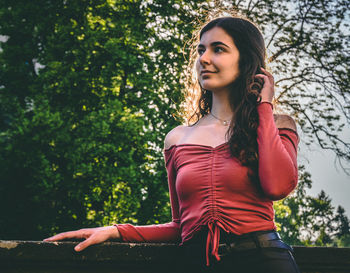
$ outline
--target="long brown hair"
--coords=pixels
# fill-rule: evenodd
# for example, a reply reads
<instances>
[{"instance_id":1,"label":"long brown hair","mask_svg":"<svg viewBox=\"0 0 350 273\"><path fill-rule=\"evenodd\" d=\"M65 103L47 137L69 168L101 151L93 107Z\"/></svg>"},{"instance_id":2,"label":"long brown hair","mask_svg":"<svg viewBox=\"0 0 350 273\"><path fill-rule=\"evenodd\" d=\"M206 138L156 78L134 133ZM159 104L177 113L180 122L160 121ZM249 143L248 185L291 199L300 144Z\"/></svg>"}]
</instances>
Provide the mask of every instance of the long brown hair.
<instances>
[{"instance_id":1,"label":"long brown hair","mask_svg":"<svg viewBox=\"0 0 350 273\"><path fill-rule=\"evenodd\" d=\"M266 68L265 60L266 52L263 36L257 27L247 19L229 16L217 18L208 22L200 31L196 43L198 43L203 34L215 27L221 27L227 34L231 36L240 54L239 65L239 75L230 90L229 98L231 107L233 111L233 116L226 137L227 137L231 155L239 159L242 165L250 168L249 175L252 180L257 182L258 176L258 156L257 129L259 122L259 117L257 111L257 105L260 101L260 93L262 86L262 82L254 77L257 73L262 73L261 67ZM199 119L207 114L211 111L212 103L212 92L204 89L200 86L196 72L193 68L194 60L189 65L191 70L187 82L187 94L185 95L187 102L184 110L188 125L193 126ZM198 55L194 49L191 53L191 60L197 59Z\"/></svg>"}]
</instances>

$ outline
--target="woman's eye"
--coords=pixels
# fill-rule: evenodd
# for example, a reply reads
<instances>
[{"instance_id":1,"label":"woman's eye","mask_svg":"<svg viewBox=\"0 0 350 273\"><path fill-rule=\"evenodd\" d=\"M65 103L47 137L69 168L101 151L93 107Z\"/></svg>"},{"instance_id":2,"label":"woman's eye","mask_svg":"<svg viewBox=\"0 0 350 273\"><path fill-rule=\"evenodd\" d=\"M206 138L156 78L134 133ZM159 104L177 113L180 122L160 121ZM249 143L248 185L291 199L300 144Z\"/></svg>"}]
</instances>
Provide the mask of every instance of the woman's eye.
<instances>
[{"instance_id":1,"label":"woman's eye","mask_svg":"<svg viewBox=\"0 0 350 273\"><path fill-rule=\"evenodd\" d=\"M215 53L219 52L223 52L224 50L224 49L220 47L216 47L214 50L214 52L217 52Z\"/></svg>"},{"instance_id":2,"label":"woman's eye","mask_svg":"<svg viewBox=\"0 0 350 273\"><path fill-rule=\"evenodd\" d=\"M198 49L197 50L198 54L201 55L203 54L205 50L200 48Z\"/></svg>"}]
</instances>

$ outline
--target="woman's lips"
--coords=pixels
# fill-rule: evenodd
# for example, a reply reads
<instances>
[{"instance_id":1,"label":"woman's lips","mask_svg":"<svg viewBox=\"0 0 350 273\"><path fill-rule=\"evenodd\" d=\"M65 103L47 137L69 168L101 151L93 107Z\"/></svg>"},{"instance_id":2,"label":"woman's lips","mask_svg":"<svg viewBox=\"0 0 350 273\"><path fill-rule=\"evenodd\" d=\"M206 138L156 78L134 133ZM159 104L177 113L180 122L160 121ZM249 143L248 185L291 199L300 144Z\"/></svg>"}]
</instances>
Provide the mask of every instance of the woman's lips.
<instances>
[{"instance_id":1,"label":"woman's lips","mask_svg":"<svg viewBox=\"0 0 350 273\"><path fill-rule=\"evenodd\" d=\"M202 70L201 75L206 74L212 74L217 72L207 71L203 71Z\"/></svg>"}]
</instances>

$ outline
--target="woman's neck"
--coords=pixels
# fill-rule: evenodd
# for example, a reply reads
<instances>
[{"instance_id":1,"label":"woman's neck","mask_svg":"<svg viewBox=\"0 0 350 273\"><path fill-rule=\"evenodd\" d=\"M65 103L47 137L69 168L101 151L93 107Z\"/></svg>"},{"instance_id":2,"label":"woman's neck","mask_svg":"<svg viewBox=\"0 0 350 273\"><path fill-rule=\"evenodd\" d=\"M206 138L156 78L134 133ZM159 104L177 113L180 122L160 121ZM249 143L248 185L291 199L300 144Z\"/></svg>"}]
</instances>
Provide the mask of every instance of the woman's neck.
<instances>
[{"instance_id":1,"label":"woman's neck","mask_svg":"<svg viewBox=\"0 0 350 273\"><path fill-rule=\"evenodd\" d=\"M213 92L212 95L212 104L211 113L216 117L222 120L231 120L233 116L233 112L231 108L231 106L229 102L229 93L227 92Z\"/></svg>"}]
</instances>

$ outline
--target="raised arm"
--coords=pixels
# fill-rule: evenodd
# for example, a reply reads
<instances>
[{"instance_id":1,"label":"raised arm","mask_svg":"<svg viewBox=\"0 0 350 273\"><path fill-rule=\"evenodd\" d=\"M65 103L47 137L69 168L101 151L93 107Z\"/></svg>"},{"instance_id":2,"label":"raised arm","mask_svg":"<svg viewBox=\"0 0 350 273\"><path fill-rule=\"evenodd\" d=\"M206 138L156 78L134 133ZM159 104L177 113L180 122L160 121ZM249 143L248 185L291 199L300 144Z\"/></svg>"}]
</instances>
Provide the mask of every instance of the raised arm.
<instances>
[{"instance_id":1,"label":"raised arm","mask_svg":"<svg viewBox=\"0 0 350 273\"><path fill-rule=\"evenodd\" d=\"M278 116L275 123L271 104L274 94L274 79L272 74L263 68L261 68L263 73L254 76L260 79L264 82L260 95L261 102L257 107L259 118L259 125L257 131L257 136L259 159L259 178L262 189L267 197L272 200L278 200L285 197L296 187L298 179L297 156L297 147L299 139L296 130L296 126L294 120L288 116Z\"/></svg>"},{"instance_id":2,"label":"raised arm","mask_svg":"<svg viewBox=\"0 0 350 273\"><path fill-rule=\"evenodd\" d=\"M258 136L259 168L259 175L261 186L266 196L272 200L278 200L285 197L296 187L298 179L297 158L297 146L299 139L296 130L296 126L294 120L290 117L285 115L281 116L276 116L276 121L275 123L272 107L269 103L265 102L258 105L259 121L259 126L257 132Z\"/></svg>"}]
</instances>

